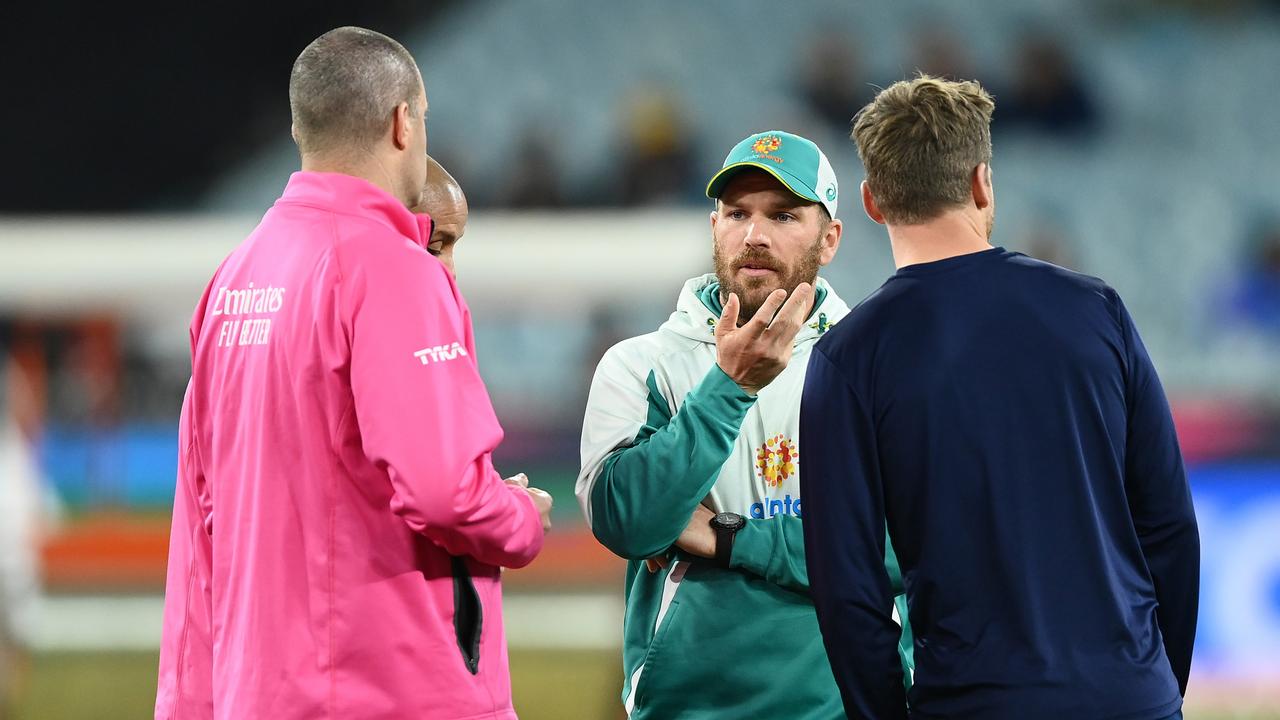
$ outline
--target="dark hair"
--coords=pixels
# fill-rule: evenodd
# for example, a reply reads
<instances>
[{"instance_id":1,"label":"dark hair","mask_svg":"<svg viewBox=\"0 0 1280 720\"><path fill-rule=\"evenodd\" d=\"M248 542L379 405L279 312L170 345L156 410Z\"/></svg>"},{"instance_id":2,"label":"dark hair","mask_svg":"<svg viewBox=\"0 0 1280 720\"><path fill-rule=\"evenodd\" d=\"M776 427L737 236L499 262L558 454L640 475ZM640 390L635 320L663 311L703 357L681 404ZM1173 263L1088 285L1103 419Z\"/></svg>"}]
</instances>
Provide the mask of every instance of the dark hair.
<instances>
[{"instance_id":1,"label":"dark hair","mask_svg":"<svg viewBox=\"0 0 1280 720\"><path fill-rule=\"evenodd\" d=\"M290 75L289 98L296 139L303 155L342 147L361 148L370 146L385 132L394 109L401 103L407 102L412 116L417 117L420 76L414 59L402 45L390 37L371 30L349 26L331 30L310 43L296 59Z\"/></svg>"}]
</instances>

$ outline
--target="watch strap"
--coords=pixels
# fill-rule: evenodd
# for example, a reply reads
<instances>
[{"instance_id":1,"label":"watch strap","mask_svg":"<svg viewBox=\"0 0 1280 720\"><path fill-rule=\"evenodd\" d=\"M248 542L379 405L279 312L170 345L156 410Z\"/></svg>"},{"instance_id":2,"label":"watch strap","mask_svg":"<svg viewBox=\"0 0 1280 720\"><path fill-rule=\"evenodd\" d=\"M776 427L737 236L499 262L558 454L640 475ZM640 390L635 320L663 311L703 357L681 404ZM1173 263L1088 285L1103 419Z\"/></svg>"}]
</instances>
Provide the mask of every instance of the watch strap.
<instances>
[{"instance_id":1,"label":"watch strap","mask_svg":"<svg viewBox=\"0 0 1280 720\"><path fill-rule=\"evenodd\" d=\"M716 538L716 547L715 551L714 564L718 567L725 569L729 569L732 555L733 546L736 535L736 530L714 523L712 525Z\"/></svg>"}]
</instances>

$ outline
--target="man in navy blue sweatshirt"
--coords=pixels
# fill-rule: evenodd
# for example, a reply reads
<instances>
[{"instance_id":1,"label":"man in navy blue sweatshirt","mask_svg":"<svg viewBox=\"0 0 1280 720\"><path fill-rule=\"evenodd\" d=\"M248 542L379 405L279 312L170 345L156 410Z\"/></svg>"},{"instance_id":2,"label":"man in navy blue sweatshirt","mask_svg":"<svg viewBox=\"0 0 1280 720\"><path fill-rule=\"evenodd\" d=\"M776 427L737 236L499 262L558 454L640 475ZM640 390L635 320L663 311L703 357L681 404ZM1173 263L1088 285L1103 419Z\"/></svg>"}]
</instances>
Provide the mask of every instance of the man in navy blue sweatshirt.
<instances>
[{"instance_id":1,"label":"man in navy blue sweatshirt","mask_svg":"<svg viewBox=\"0 0 1280 720\"><path fill-rule=\"evenodd\" d=\"M1170 408L1151 362L1120 296L1104 282L989 245L994 216L989 123L995 102L978 84L921 77L889 86L858 114L853 133L867 175L861 191L868 216L887 227L898 272L818 342L809 363L801 410L803 522L809 579L824 641L850 719L979 718L983 720L1161 720L1179 717L1192 654L1198 601L1199 537ZM903 574L916 645L913 690L904 694L891 587L883 565L886 522Z\"/></svg>"}]
</instances>

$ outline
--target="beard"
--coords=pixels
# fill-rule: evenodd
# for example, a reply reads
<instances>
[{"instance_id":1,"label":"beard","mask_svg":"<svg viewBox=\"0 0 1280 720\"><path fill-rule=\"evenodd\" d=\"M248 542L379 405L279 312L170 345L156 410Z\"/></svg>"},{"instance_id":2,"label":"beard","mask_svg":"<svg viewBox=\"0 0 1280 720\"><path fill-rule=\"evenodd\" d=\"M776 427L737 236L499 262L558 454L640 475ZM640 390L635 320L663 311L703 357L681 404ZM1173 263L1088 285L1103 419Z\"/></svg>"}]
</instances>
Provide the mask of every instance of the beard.
<instances>
[{"instance_id":1,"label":"beard","mask_svg":"<svg viewBox=\"0 0 1280 720\"><path fill-rule=\"evenodd\" d=\"M821 233L793 266L787 267L778 259L764 249L749 247L730 259L722 253L718 242L714 244L713 258L715 271L720 287L721 302L725 302L731 293L737 294L740 302L738 322L739 327L752 318L775 289L784 288L789 294L801 283L814 284L821 264L820 258L823 247ZM737 272L746 264L774 271L772 275L761 277L746 277L739 281Z\"/></svg>"}]
</instances>

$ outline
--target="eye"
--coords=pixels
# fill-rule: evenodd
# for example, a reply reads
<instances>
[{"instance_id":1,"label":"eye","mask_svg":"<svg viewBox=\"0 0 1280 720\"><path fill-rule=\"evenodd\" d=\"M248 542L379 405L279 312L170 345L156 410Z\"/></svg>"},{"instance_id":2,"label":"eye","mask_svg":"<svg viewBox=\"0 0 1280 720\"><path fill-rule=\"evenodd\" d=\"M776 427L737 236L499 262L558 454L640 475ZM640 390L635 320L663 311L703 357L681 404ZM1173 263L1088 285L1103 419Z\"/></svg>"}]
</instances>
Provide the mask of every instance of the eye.
<instances>
[{"instance_id":1,"label":"eye","mask_svg":"<svg viewBox=\"0 0 1280 720\"><path fill-rule=\"evenodd\" d=\"M726 212L726 217L733 220L742 220L746 218L746 214L744 211L737 209L733 209Z\"/></svg>"},{"instance_id":2,"label":"eye","mask_svg":"<svg viewBox=\"0 0 1280 720\"><path fill-rule=\"evenodd\" d=\"M779 222L784 223L794 222L797 218L792 214L788 212L783 212L775 215L775 220Z\"/></svg>"}]
</instances>

